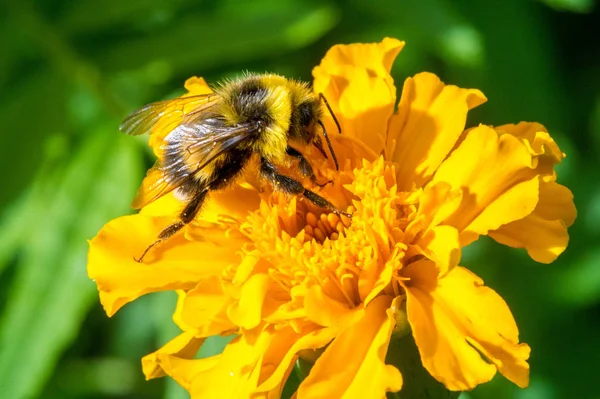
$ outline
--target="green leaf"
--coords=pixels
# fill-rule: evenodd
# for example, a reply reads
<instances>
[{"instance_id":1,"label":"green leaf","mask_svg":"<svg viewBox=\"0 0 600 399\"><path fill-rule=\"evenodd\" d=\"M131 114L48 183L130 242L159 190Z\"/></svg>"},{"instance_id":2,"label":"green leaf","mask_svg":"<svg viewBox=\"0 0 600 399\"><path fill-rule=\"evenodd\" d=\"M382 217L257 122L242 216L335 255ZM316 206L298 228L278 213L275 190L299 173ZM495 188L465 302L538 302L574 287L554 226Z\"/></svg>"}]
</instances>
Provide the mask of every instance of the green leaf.
<instances>
[{"instance_id":1,"label":"green leaf","mask_svg":"<svg viewBox=\"0 0 600 399\"><path fill-rule=\"evenodd\" d=\"M138 36L116 43L107 50L96 54L95 62L104 70L118 70L138 68L156 60L165 60L164 68L172 70L176 74L192 70L203 71L233 62L240 63L267 57L277 56L286 51L291 51L318 39L331 29L337 20L334 9L324 6L310 9L300 2L278 3L273 7L255 6L251 3L236 3L235 8L244 7L244 12L230 13L232 7L223 7L208 13L187 13L181 16L177 23L164 30L153 31L143 36ZM193 45L203 38L210 38L210 46ZM273 34L273 32L288 32L285 34ZM290 36L295 30L296 36Z\"/></svg>"},{"instance_id":2,"label":"green leaf","mask_svg":"<svg viewBox=\"0 0 600 399\"><path fill-rule=\"evenodd\" d=\"M538 0L552 8L561 11L567 11L579 13L588 13L592 11L594 6L594 0Z\"/></svg>"},{"instance_id":3,"label":"green leaf","mask_svg":"<svg viewBox=\"0 0 600 399\"><path fill-rule=\"evenodd\" d=\"M391 340L386 358L386 363L396 366L401 372L403 379L403 385L401 390L396 393L388 393L387 398L408 399L457 399L461 392L452 391L448 390L445 386L433 378L422 365L419 352L411 333L399 338Z\"/></svg>"},{"instance_id":4,"label":"green leaf","mask_svg":"<svg viewBox=\"0 0 600 399\"><path fill-rule=\"evenodd\" d=\"M64 82L58 74L44 71L35 73L30 73L12 83L11 87L4 89L2 94L6 96L4 101L0 101L0 118L3 130L2 138L3 142L0 148L0 171L10 171L11 178L3 179L0 194L0 209L4 207L19 194L25 191L28 185L35 176L44 158L44 145L48 136L64 129L66 124L64 98ZM40 98L52 98L53 100L40 107Z\"/></svg>"},{"instance_id":5,"label":"green leaf","mask_svg":"<svg viewBox=\"0 0 600 399\"><path fill-rule=\"evenodd\" d=\"M2 396L17 399L34 397L41 391L55 364L65 347L76 337L83 318L96 298L96 290L93 283L88 279L85 270L87 247L86 239L90 238L110 218L125 211L140 174L136 167L140 162L132 145L123 145L111 135L100 131L89 136L63 174L54 175L47 183L45 200L47 204L28 226L27 237L2 317L0 325L0 383Z\"/></svg>"}]
</instances>

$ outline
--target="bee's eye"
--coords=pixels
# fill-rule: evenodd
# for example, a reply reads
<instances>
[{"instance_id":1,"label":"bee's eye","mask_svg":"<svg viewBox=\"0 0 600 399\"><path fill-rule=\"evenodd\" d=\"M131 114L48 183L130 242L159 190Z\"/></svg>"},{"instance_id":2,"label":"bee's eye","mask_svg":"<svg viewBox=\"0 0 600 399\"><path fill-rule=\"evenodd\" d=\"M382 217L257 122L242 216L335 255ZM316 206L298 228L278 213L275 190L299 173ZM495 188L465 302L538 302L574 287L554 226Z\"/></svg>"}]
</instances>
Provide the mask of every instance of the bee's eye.
<instances>
[{"instance_id":1,"label":"bee's eye","mask_svg":"<svg viewBox=\"0 0 600 399\"><path fill-rule=\"evenodd\" d=\"M300 104L298 107L299 121L301 126L305 127L309 127L313 122L314 124L314 116L313 109L312 105L308 102L307 102Z\"/></svg>"}]
</instances>

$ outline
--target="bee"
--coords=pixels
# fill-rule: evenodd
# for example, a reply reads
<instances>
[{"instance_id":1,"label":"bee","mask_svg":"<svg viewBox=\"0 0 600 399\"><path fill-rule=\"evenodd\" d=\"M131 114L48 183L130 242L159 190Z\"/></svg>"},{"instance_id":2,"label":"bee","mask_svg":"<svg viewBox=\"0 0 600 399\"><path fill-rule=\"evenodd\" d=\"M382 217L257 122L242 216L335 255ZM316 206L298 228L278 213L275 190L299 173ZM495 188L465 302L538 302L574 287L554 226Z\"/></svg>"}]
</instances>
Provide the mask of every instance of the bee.
<instances>
[{"instance_id":1,"label":"bee","mask_svg":"<svg viewBox=\"0 0 600 399\"><path fill-rule=\"evenodd\" d=\"M321 187L328 183L318 184L313 169L301 152L289 144L294 142L304 145L313 144L326 159L327 156L318 133L320 129L325 138L336 169L339 165L322 119L323 111L322 105L326 106L341 133L341 127L323 94L314 94L308 84L273 74L248 74L215 87L212 94L196 95L151 103L129 115L120 126L120 130L129 135L152 134L157 123L162 117L175 117L176 122L167 127L169 131L160 145L160 158L149 171L132 204L132 208L139 209L174 190L185 204L176 221L163 229L136 261L141 262L151 248L167 240L195 218L210 192L223 189L238 176L254 155L259 158L259 173L277 189L292 195L301 195L314 204L336 214L350 216L316 193L306 188L297 180L280 172L277 166L295 158L300 174ZM184 106L191 111L183 113Z\"/></svg>"}]
</instances>

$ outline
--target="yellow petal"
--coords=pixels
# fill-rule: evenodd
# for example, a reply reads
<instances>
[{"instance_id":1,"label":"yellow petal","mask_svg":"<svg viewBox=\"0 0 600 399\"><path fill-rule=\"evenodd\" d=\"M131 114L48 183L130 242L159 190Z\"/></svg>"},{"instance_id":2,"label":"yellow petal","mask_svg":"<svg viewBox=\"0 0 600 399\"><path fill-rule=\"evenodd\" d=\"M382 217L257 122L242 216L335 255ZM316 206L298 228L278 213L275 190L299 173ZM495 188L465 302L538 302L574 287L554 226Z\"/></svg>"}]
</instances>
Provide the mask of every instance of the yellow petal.
<instances>
[{"instance_id":1,"label":"yellow petal","mask_svg":"<svg viewBox=\"0 0 600 399\"><path fill-rule=\"evenodd\" d=\"M573 201L573 196L569 189L552 181L540 183L540 200L532 213L524 218L505 225L496 230L489 233L490 237L503 244L517 248L525 248L530 256L538 262L549 263L553 261L566 249L569 239L567 228L575 221L576 211Z\"/></svg>"},{"instance_id":2,"label":"yellow petal","mask_svg":"<svg viewBox=\"0 0 600 399\"><path fill-rule=\"evenodd\" d=\"M325 347L336 335L340 330L336 328L321 328L301 334L296 333L292 328L288 327L278 331L265 354L263 361L261 377L261 383L257 389L260 392L270 391L276 389L278 385L283 382L287 371L292 367L295 360L298 356L299 352L305 350L313 350Z\"/></svg>"},{"instance_id":3,"label":"yellow petal","mask_svg":"<svg viewBox=\"0 0 600 399\"><path fill-rule=\"evenodd\" d=\"M184 201L182 199L178 198L174 191L173 191L165 195L150 203L146 206L141 209L139 213L146 216L160 217L167 216L174 217L178 216L183 209L185 205Z\"/></svg>"},{"instance_id":4,"label":"yellow petal","mask_svg":"<svg viewBox=\"0 0 600 399\"><path fill-rule=\"evenodd\" d=\"M372 301L366 310L364 318L342 331L327 348L311 369L309 376L301 384L298 391L298 399L327 398L363 399L367 393L374 398L384 398L386 392L395 392L401 389L402 383L402 378L399 371L393 366L384 364L391 333L395 324L393 313L389 309L393 299L388 296L379 296Z\"/></svg>"},{"instance_id":5,"label":"yellow petal","mask_svg":"<svg viewBox=\"0 0 600 399\"><path fill-rule=\"evenodd\" d=\"M404 46L405 42L392 38L385 38L379 43L355 43L347 45L336 45L329 49L321 63L316 69L321 69L329 74L335 74L340 67L346 65L362 68L368 71L371 75L385 77L389 76L392 65L395 59Z\"/></svg>"},{"instance_id":6,"label":"yellow petal","mask_svg":"<svg viewBox=\"0 0 600 399\"><path fill-rule=\"evenodd\" d=\"M539 174L543 176L545 181L555 180L554 166L562 161L565 155L561 151L556 143L550 136L544 126L538 123L530 122L521 122L516 125L512 124L508 124L495 127L496 130L501 133L507 133L521 139L527 146L531 155L535 157L535 166Z\"/></svg>"},{"instance_id":7,"label":"yellow petal","mask_svg":"<svg viewBox=\"0 0 600 399\"><path fill-rule=\"evenodd\" d=\"M423 255L435 262L441 274L445 274L458 265L461 257L461 246L459 238L459 233L457 229L451 226L442 225L434 227L421 237L417 244L421 249Z\"/></svg>"},{"instance_id":8,"label":"yellow petal","mask_svg":"<svg viewBox=\"0 0 600 399\"><path fill-rule=\"evenodd\" d=\"M438 280L438 272L433 262L424 260L412 264L404 270L404 276L410 279L406 283L408 319L424 365L431 375L450 389L463 391L472 389L478 384L489 381L497 370L507 378L521 387L527 386L529 379L529 366L526 361L529 357L530 349L526 344L519 344L517 327L509 308L501 297L491 289L484 286L481 279L463 267L456 267L442 278Z\"/></svg>"},{"instance_id":9,"label":"yellow petal","mask_svg":"<svg viewBox=\"0 0 600 399\"><path fill-rule=\"evenodd\" d=\"M322 93L327 99L341 126L344 136L353 137L364 143L375 155L379 155L384 147L388 121L395 107L396 91L390 72L393 61L405 44L395 39L386 38L380 43L337 45L329 50L319 66L313 69L314 82L313 86L315 93ZM336 133L337 129L325 111L325 119L330 136Z\"/></svg>"},{"instance_id":10,"label":"yellow petal","mask_svg":"<svg viewBox=\"0 0 600 399\"><path fill-rule=\"evenodd\" d=\"M213 223L221 222L225 218L228 220L236 219L239 221L244 220L248 214L258 208L260 201L260 197L255 189L236 184L223 190L215 191L211 192L197 217L199 219ZM176 217L183 209L186 203L185 199L178 198L178 195L173 191L154 201L140 210L141 214L149 216L167 216Z\"/></svg>"},{"instance_id":11,"label":"yellow petal","mask_svg":"<svg viewBox=\"0 0 600 399\"><path fill-rule=\"evenodd\" d=\"M192 329L197 337L206 337L220 334L238 328L227 316L227 307L233 300L223 292L220 281L219 276L210 276L199 283L195 288L180 296L178 303L178 308L174 316L174 320L178 323L179 327L185 330Z\"/></svg>"},{"instance_id":12,"label":"yellow petal","mask_svg":"<svg viewBox=\"0 0 600 399\"><path fill-rule=\"evenodd\" d=\"M184 332L169 342L157 351L142 358L142 368L147 380L168 375L177 380L184 388L189 389L191 382L198 372L202 371L202 366L206 366L192 360L203 343L204 339L195 338L192 333Z\"/></svg>"},{"instance_id":13,"label":"yellow petal","mask_svg":"<svg viewBox=\"0 0 600 399\"><path fill-rule=\"evenodd\" d=\"M179 289L189 289L195 286L197 282L208 276L220 274L223 269L240 261L239 255L230 248L219 247L209 242L196 242L188 241L179 234L150 250L142 263L135 262L134 257L139 257L146 248L155 241L160 231L174 221L172 218L154 218L141 215L131 215L116 219L105 225L95 238L91 239L88 257L88 276L96 282L100 293L100 299L108 316L112 315L125 304L149 292Z\"/></svg>"},{"instance_id":14,"label":"yellow petal","mask_svg":"<svg viewBox=\"0 0 600 399\"><path fill-rule=\"evenodd\" d=\"M498 135L491 127L479 126L469 132L460 146L441 164L431 183L446 182L454 189L461 189L463 192L461 205L454 213L446 219L445 223L456 227L461 233L486 234L489 230L496 229L503 225L522 218L532 212L538 201L538 179L532 169L532 158L523 142L511 135Z\"/></svg>"},{"instance_id":15,"label":"yellow petal","mask_svg":"<svg viewBox=\"0 0 600 399\"><path fill-rule=\"evenodd\" d=\"M227 313L230 319L234 324L246 329L251 329L257 326L261 321L262 310L269 283L271 279L269 275L265 273L260 273L252 276L245 282L241 288L239 299L228 308Z\"/></svg>"},{"instance_id":16,"label":"yellow petal","mask_svg":"<svg viewBox=\"0 0 600 399\"><path fill-rule=\"evenodd\" d=\"M422 219L420 228L425 230L439 225L457 211L462 201L463 191L459 188L454 188L449 184L445 182L436 182L426 186L420 198L417 219Z\"/></svg>"},{"instance_id":17,"label":"yellow petal","mask_svg":"<svg viewBox=\"0 0 600 399\"><path fill-rule=\"evenodd\" d=\"M438 182L427 185L421 194L418 212L416 218L407 226L405 240L415 243L415 247L409 249L410 254L420 253L436 263L442 275L458 265L461 254L461 245L458 231L454 226L440 225L443 221L456 212L461 205L463 192L460 188L452 188L447 182Z\"/></svg>"},{"instance_id":18,"label":"yellow petal","mask_svg":"<svg viewBox=\"0 0 600 399\"><path fill-rule=\"evenodd\" d=\"M463 89L456 86L446 85L436 76L430 73L421 73L405 81L398 110L391 118L389 131L386 142L386 159L397 163L398 191L407 191L423 186L450 152L464 129L468 111L486 101L485 96L477 89Z\"/></svg>"},{"instance_id":19,"label":"yellow petal","mask_svg":"<svg viewBox=\"0 0 600 399\"><path fill-rule=\"evenodd\" d=\"M338 327L349 324L362 314L362 309L350 308L347 302L340 302L326 295L322 286L317 283L308 288L304 302L304 306L306 310L306 317L313 322L322 326L336 326Z\"/></svg>"},{"instance_id":20,"label":"yellow petal","mask_svg":"<svg viewBox=\"0 0 600 399\"><path fill-rule=\"evenodd\" d=\"M275 335L273 329L256 328L236 338L228 344L213 367L198 374L193 383L190 391L192 398L204 399L239 398L248 398L256 390L261 370L261 363L263 355Z\"/></svg>"},{"instance_id":21,"label":"yellow petal","mask_svg":"<svg viewBox=\"0 0 600 399\"><path fill-rule=\"evenodd\" d=\"M200 77L189 77L184 84L184 88L189 92L185 94L181 97L195 96L193 95L211 94L213 91L210 87L206 82L204 78Z\"/></svg>"}]
</instances>

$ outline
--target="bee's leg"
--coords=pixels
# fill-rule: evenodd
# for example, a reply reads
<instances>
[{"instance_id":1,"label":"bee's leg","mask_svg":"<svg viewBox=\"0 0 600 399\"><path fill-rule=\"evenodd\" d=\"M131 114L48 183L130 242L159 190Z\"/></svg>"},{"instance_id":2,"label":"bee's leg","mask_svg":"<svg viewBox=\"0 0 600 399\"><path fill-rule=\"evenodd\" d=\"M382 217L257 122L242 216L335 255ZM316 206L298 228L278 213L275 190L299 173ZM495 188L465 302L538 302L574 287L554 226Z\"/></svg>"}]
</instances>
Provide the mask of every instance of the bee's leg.
<instances>
[{"instance_id":1,"label":"bee's leg","mask_svg":"<svg viewBox=\"0 0 600 399\"><path fill-rule=\"evenodd\" d=\"M336 214L345 216L350 218L351 214L340 210L327 200L314 192L303 187L301 183L290 177L280 174L277 170L275 166L263 158L261 161L261 166L260 173L274 185L274 187L286 193L298 195L303 195L308 200L318 206L326 209Z\"/></svg>"},{"instance_id":2,"label":"bee's leg","mask_svg":"<svg viewBox=\"0 0 600 399\"><path fill-rule=\"evenodd\" d=\"M205 188L197 192L179 215L180 220L164 228L159 234L157 240L147 247L139 258L134 258L137 262L141 263L143 259L150 249L167 240L180 230L187 224L191 222L197 214L201 207L209 191Z\"/></svg>"},{"instance_id":3,"label":"bee's leg","mask_svg":"<svg viewBox=\"0 0 600 399\"><path fill-rule=\"evenodd\" d=\"M320 187L323 187L328 184L333 183L332 179L323 184L318 183L315 176L313 169L302 153L293 148L289 146L286 149L286 153L290 156L295 158L299 160L298 166L302 175L308 177L311 181L311 182Z\"/></svg>"}]
</instances>

